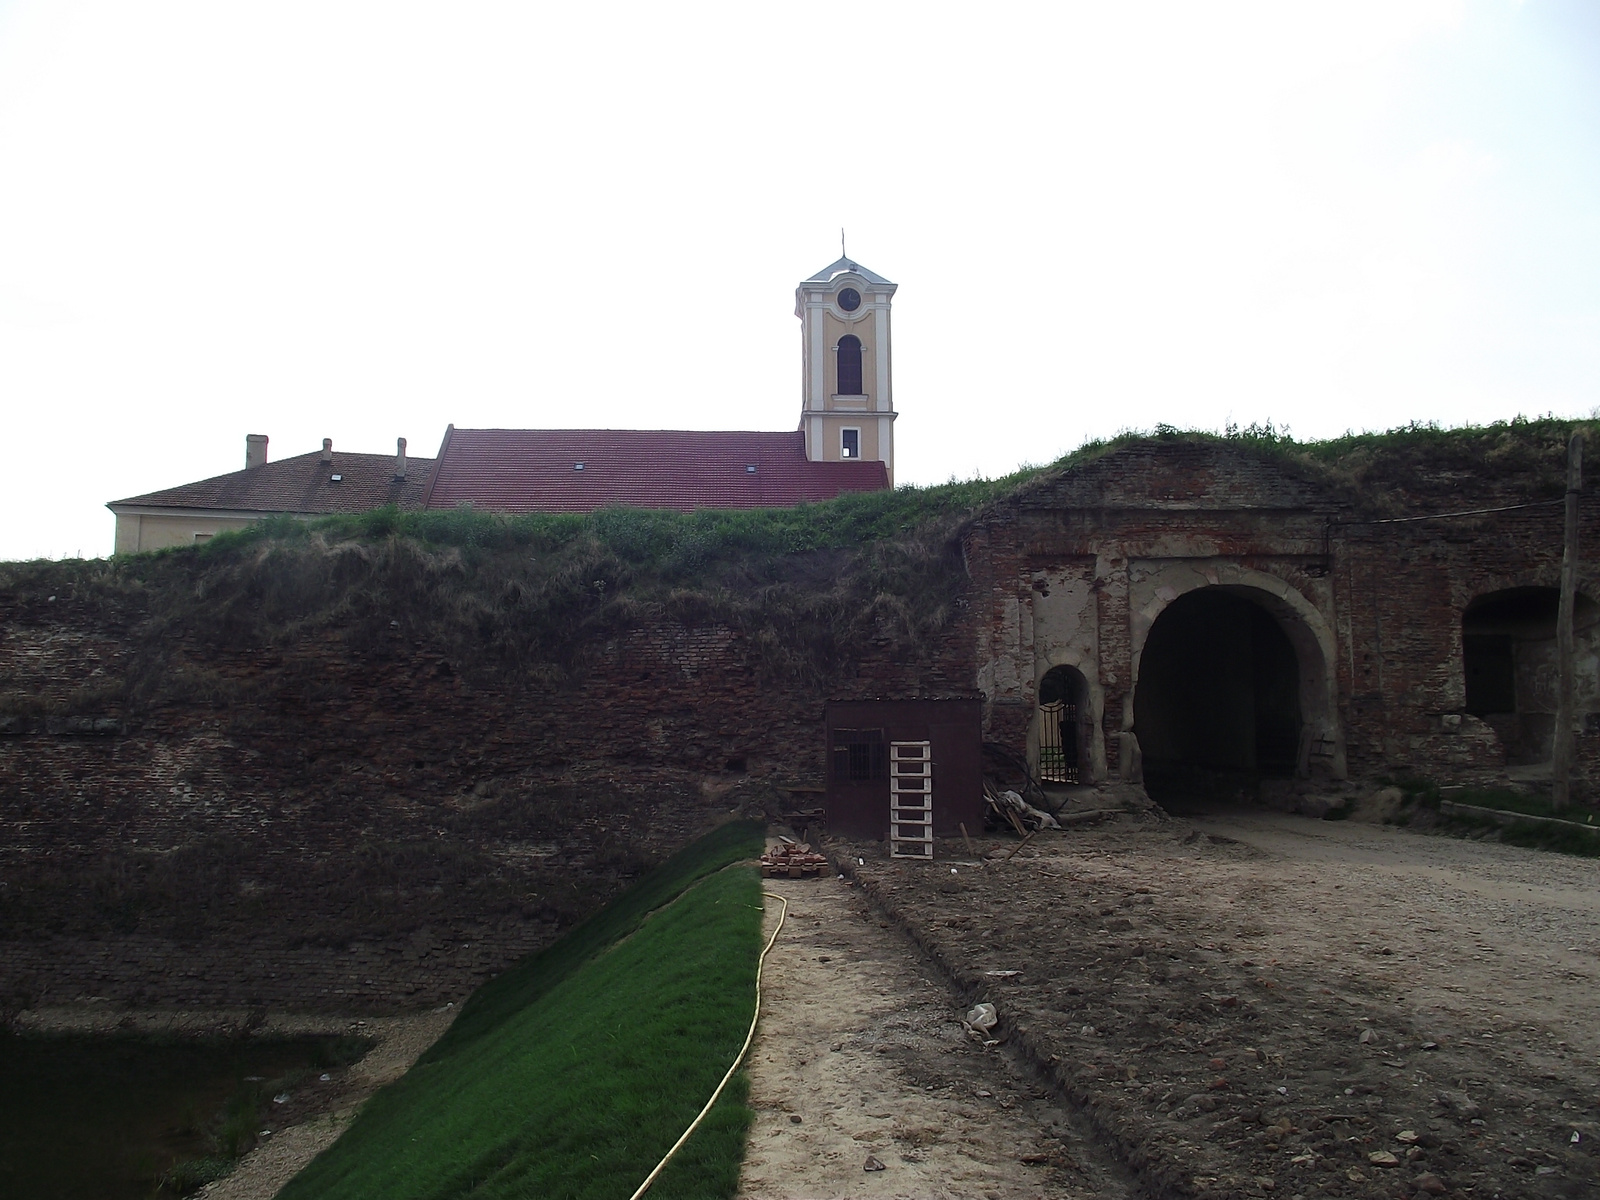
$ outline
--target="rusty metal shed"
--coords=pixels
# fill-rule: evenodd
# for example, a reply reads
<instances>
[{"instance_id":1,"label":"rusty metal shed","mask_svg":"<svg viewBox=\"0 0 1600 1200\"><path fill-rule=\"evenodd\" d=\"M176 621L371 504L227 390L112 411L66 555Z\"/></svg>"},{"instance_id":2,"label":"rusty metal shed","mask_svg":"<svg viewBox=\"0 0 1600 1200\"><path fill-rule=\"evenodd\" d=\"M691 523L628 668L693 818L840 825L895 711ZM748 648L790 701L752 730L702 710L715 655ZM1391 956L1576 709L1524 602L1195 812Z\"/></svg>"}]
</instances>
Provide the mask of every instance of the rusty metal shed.
<instances>
[{"instance_id":1,"label":"rusty metal shed","mask_svg":"<svg viewBox=\"0 0 1600 1200\"><path fill-rule=\"evenodd\" d=\"M932 833L938 837L959 836L962 822L971 833L981 829L983 821L981 699L980 695L828 701L825 711L827 769L826 816L830 834L881 841L889 834L891 747L895 744L929 743L926 752L931 764Z\"/></svg>"}]
</instances>

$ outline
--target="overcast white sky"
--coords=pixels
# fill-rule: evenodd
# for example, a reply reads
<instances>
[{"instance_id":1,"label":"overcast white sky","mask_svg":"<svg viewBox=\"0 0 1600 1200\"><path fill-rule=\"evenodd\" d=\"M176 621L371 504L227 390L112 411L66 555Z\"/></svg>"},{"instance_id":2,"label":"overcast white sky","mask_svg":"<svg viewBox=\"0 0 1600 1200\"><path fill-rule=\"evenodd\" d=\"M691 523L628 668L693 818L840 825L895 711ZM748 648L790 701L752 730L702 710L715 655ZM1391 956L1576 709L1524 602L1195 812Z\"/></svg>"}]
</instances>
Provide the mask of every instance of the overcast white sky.
<instances>
[{"instance_id":1,"label":"overcast white sky","mask_svg":"<svg viewBox=\"0 0 1600 1200\"><path fill-rule=\"evenodd\" d=\"M245 433L268 433L274 459L320 446L389 453L398 434L431 457L446 426L793 429L800 409L795 283L837 257L841 224L853 258L894 280L898 479L904 483L1003 473L1126 427L1274 422L1311 437L1420 420L1479 423L1523 413L1587 414L1600 404L1600 3L1590 0L1431 0L997 4L631 4L0 0L0 558L109 553L113 521L103 502L241 468Z\"/></svg>"}]
</instances>

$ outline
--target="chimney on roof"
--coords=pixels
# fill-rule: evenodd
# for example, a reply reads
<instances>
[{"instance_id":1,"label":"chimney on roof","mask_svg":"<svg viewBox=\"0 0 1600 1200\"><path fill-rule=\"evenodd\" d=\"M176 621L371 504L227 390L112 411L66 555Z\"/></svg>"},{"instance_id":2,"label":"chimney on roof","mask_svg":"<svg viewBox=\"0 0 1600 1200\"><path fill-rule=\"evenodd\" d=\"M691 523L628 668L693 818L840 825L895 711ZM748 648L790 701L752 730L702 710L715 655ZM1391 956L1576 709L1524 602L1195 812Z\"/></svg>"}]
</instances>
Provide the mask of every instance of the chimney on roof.
<instances>
[{"instance_id":1,"label":"chimney on roof","mask_svg":"<svg viewBox=\"0 0 1600 1200\"><path fill-rule=\"evenodd\" d=\"M321 461L324 465L333 463L332 442L331 438L324 438L322 444Z\"/></svg>"},{"instance_id":2,"label":"chimney on roof","mask_svg":"<svg viewBox=\"0 0 1600 1200\"><path fill-rule=\"evenodd\" d=\"M407 440L401 436L397 441L397 449L394 478L397 482L405 480L407 473L407 458L406 454Z\"/></svg>"},{"instance_id":3,"label":"chimney on roof","mask_svg":"<svg viewBox=\"0 0 1600 1200\"><path fill-rule=\"evenodd\" d=\"M246 469L264 466L267 461L267 453L268 439L267 435L253 434L248 434L246 440Z\"/></svg>"}]
</instances>

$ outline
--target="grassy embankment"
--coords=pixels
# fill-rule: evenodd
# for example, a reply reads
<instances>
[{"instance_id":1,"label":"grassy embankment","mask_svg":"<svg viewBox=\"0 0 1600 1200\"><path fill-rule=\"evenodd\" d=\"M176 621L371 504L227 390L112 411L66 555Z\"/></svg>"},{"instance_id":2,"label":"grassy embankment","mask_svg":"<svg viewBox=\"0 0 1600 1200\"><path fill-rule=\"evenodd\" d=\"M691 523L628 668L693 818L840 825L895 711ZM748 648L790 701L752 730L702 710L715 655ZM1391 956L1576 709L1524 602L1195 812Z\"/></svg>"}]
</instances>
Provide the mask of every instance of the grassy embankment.
<instances>
[{"instance_id":1,"label":"grassy embankment","mask_svg":"<svg viewBox=\"0 0 1600 1200\"><path fill-rule=\"evenodd\" d=\"M673 857L564 939L485 985L469 1001L453 1027L405 1077L373 1098L347 1132L288 1185L279 1200L446 1200L451 1197L546 1197L552 1200L626 1200L703 1106L741 1045L751 1016L761 917L760 879L751 868L721 869L760 852L763 832L755 822L725 825ZM742 1073L651 1190L651 1197L705 1198L734 1195L749 1117Z\"/></svg>"},{"instance_id":2,"label":"grassy embankment","mask_svg":"<svg viewBox=\"0 0 1600 1200\"><path fill-rule=\"evenodd\" d=\"M1401 793L1400 809L1384 823L1412 825L1414 816L1422 814L1425 825L1451 835L1475 839L1496 838L1506 844L1589 857L1600 857L1600 834L1567 826L1582 825L1600 829L1600 807L1589 803L1576 803L1557 811L1548 796L1505 788L1451 787L1447 798L1453 802L1503 814L1517 814L1566 822L1566 826L1537 821L1504 820L1469 812L1443 810L1446 789L1436 781L1424 778L1405 778L1394 782ZM1349 809L1332 809L1324 819L1339 820L1349 817Z\"/></svg>"},{"instance_id":3,"label":"grassy embankment","mask_svg":"<svg viewBox=\"0 0 1600 1200\"><path fill-rule=\"evenodd\" d=\"M1600 836L1585 830L1554 825L1538 821L1499 821L1476 814L1440 811L1440 790L1433 787L1431 796L1424 792L1418 799L1438 811L1438 826L1445 831L1472 838L1497 837L1503 843L1588 857L1600 857ZM1556 819L1574 825L1594 826L1600 819L1600 811L1593 805L1578 803L1557 811L1547 796L1505 789L1454 789L1448 797L1457 803L1502 812Z\"/></svg>"}]
</instances>

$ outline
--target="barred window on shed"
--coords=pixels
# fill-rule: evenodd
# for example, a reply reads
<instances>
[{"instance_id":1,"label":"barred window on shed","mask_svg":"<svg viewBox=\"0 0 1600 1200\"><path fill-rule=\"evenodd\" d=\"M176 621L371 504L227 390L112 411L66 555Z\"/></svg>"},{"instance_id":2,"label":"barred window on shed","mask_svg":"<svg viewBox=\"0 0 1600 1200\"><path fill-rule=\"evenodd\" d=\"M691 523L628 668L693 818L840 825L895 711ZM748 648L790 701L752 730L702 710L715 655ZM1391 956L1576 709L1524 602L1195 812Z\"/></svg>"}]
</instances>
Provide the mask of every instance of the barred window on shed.
<instances>
[{"instance_id":1,"label":"barred window on shed","mask_svg":"<svg viewBox=\"0 0 1600 1200\"><path fill-rule=\"evenodd\" d=\"M840 782L867 782L887 779L887 748L882 729L835 729L833 733L833 777Z\"/></svg>"}]
</instances>

